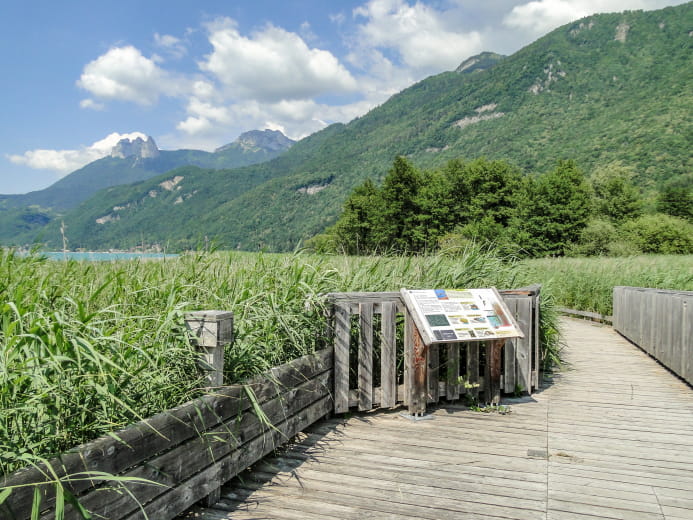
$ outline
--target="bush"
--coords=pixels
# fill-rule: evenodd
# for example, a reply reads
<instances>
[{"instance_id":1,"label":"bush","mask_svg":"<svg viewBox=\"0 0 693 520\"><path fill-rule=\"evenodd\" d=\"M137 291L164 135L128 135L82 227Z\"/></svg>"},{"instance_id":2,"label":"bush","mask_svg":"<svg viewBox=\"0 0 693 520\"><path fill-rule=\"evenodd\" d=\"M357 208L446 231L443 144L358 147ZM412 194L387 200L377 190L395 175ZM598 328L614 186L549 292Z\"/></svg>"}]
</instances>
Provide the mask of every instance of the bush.
<instances>
[{"instance_id":1,"label":"bush","mask_svg":"<svg viewBox=\"0 0 693 520\"><path fill-rule=\"evenodd\" d=\"M645 253L674 254L688 254L693 253L693 225L683 219L663 214L655 214L653 215L646 215L634 220L624 223L622 227L622 235L624 239L633 244Z\"/></svg>"}]
</instances>

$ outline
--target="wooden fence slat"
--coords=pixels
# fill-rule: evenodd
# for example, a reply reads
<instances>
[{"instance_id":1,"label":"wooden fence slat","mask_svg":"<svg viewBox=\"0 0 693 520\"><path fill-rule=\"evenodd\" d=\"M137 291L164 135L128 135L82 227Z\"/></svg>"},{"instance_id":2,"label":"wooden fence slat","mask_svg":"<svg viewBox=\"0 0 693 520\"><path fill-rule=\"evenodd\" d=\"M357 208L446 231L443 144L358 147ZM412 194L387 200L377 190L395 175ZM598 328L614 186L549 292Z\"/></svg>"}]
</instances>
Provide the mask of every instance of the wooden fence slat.
<instances>
[{"instance_id":1,"label":"wooden fence slat","mask_svg":"<svg viewBox=\"0 0 693 520\"><path fill-rule=\"evenodd\" d=\"M531 299L519 299L517 302L517 322L524 334L524 338L516 338L515 344L516 366L516 387L523 392L531 393L532 383L532 368L531 364L532 360L532 334L531 323L532 303Z\"/></svg>"},{"instance_id":2,"label":"wooden fence slat","mask_svg":"<svg viewBox=\"0 0 693 520\"><path fill-rule=\"evenodd\" d=\"M346 413L349 409L348 395L349 393L349 357L351 324L350 319L350 313L347 306L338 303L335 309L334 361L335 383L334 399L335 413Z\"/></svg>"},{"instance_id":3,"label":"wooden fence slat","mask_svg":"<svg viewBox=\"0 0 693 520\"><path fill-rule=\"evenodd\" d=\"M466 356L466 380L472 385L478 385L480 381L479 366L479 342L470 342L466 344L467 349ZM478 400L479 390L479 386L473 386L465 390L472 400Z\"/></svg>"},{"instance_id":4,"label":"wooden fence slat","mask_svg":"<svg viewBox=\"0 0 693 520\"><path fill-rule=\"evenodd\" d=\"M446 399L453 401L459 399L460 390L460 386L458 382L460 374L460 344L456 343L447 344L447 364L445 374L446 372Z\"/></svg>"},{"instance_id":5,"label":"wooden fence slat","mask_svg":"<svg viewBox=\"0 0 693 520\"><path fill-rule=\"evenodd\" d=\"M682 297L677 295L669 298L669 309L670 313L669 317L668 344L666 348L669 361L669 366L672 371L680 377L683 371L682 366L681 352L683 347L682 342L682 327L684 323L684 306Z\"/></svg>"},{"instance_id":6,"label":"wooden fence slat","mask_svg":"<svg viewBox=\"0 0 693 520\"><path fill-rule=\"evenodd\" d=\"M414 386L414 372L413 367L414 363L413 346L413 341L415 325L413 320L409 312L405 310L404 351L404 390L405 398L403 402L404 406L409 406L412 401L412 394Z\"/></svg>"},{"instance_id":7,"label":"wooden fence slat","mask_svg":"<svg viewBox=\"0 0 693 520\"><path fill-rule=\"evenodd\" d=\"M359 303L359 318L360 328L358 358L358 378L359 400L359 410L364 411L372 409L373 393L373 303Z\"/></svg>"},{"instance_id":8,"label":"wooden fence slat","mask_svg":"<svg viewBox=\"0 0 693 520\"><path fill-rule=\"evenodd\" d=\"M515 391L516 375L516 371L515 348L516 338L513 338L506 341L503 354L504 358L504 369L503 388L505 392L511 393ZM518 298L510 297L504 298L504 302L517 321L517 304Z\"/></svg>"},{"instance_id":9,"label":"wooden fence slat","mask_svg":"<svg viewBox=\"0 0 693 520\"><path fill-rule=\"evenodd\" d=\"M440 365L439 344L433 344L428 347L427 352L427 403L437 403L439 399L439 369Z\"/></svg>"},{"instance_id":10,"label":"wooden fence slat","mask_svg":"<svg viewBox=\"0 0 693 520\"><path fill-rule=\"evenodd\" d=\"M535 368L534 375L533 387L529 389L531 394L533 389L536 389L540 387L542 378L541 341L540 307L541 301L541 294L540 287L531 299L530 309L529 328L531 329L533 323L532 339L534 351Z\"/></svg>"},{"instance_id":11,"label":"wooden fence slat","mask_svg":"<svg viewBox=\"0 0 693 520\"><path fill-rule=\"evenodd\" d=\"M681 374L683 378L691 384L693 384L693 296L687 296L683 298L683 304L682 343L681 355L682 361L682 370Z\"/></svg>"},{"instance_id":12,"label":"wooden fence slat","mask_svg":"<svg viewBox=\"0 0 693 520\"><path fill-rule=\"evenodd\" d=\"M393 302L382 302L382 309L381 332L381 379L382 399L380 405L383 407L395 407L397 399L396 390L397 385L396 374L396 304Z\"/></svg>"}]
</instances>

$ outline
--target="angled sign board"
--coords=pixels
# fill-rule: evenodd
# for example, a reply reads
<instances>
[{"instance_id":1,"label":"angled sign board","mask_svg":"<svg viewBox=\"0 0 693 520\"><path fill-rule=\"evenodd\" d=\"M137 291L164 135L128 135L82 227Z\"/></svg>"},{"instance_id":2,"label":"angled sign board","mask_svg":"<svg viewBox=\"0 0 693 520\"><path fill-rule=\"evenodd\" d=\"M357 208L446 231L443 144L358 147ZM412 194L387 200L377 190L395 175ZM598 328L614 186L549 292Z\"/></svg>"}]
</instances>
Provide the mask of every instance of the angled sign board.
<instances>
[{"instance_id":1,"label":"angled sign board","mask_svg":"<svg viewBox=\"0 0 693 520\"><path fill-rule=\"evenodd\" d=\"M525 337L524 335L495 287L476 289L431 289L417 290L401 289L402 298L418 329L425 344L496 340Z\"/></svg>"}]
</instances>

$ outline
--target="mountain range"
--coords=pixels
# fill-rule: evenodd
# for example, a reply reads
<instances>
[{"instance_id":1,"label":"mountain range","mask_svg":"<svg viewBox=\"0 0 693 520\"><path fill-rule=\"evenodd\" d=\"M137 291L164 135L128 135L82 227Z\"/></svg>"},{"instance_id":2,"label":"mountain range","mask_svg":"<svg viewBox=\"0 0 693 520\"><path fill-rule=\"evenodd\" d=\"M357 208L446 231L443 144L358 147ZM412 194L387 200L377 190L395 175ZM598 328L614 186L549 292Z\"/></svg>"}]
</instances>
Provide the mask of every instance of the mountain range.
<instances>
[{"instance_id":1,"label":"mountain range","mask_svg":"<svg viewBox=\"0 0 693 520\"><path fill-rule=\"evenodd\" d=\"M71 248L130 248L141 243L162 245L172 250L194 247L206 236L222 248L289 250L334 222L349 191L367 178L380 182L397 155L407 156L417 167L435 168L454 158L505 159L519 166L529 175L551 169L559 159L574 159L586 173L615 164L633 169L636 181L643 190L653 192L673 179L692 181L691 144L692 140L691 111L693 107L693 2L652 12L632 11L591 16L558 28L507 58L490 52L464 60L458 68L420 81L349 124L334 124L302 140L269 161L226 169L220 160L194 162L192 151L169 152L188 156L186 166L148 171L160 174L133 184L106 187L76 205L35 198L25 199L23 207L8 197L2 203L3 212L29 212L30 230L7 230L0 212L0 236L5 244L25 244L37 240L59 246L63 225ZM31 204L55 209L31 213L26 203ZM140 161L161 161L161 156ZM226 153L223 147L211 156ZM115 157L102 159L104 166Z\"/></svg>"}]
</instances>

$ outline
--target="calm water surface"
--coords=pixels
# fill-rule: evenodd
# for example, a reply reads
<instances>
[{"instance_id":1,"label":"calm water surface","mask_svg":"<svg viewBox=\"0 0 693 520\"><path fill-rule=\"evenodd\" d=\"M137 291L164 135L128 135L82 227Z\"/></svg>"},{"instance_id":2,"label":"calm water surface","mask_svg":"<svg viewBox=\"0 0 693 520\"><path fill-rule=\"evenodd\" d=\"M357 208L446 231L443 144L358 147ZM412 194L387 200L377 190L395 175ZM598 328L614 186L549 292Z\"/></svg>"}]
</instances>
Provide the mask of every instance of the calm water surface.
<instances>
[{"instance_id":1,"label":"calm water surface","mask_svg":"<svg viewBox=\"0 0 693 520\"><path fill-rule=\"evenodd\" d=\"M177 254L163 253L142 253L120 252L41 252L40 254L54 260L67 260L98 261L130 260L133 259L155 259L174 258L178 256Z\"/></svg>"}]
</instances>

